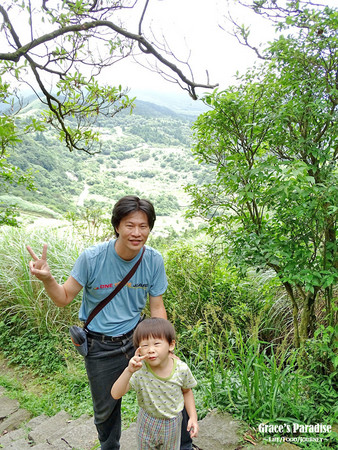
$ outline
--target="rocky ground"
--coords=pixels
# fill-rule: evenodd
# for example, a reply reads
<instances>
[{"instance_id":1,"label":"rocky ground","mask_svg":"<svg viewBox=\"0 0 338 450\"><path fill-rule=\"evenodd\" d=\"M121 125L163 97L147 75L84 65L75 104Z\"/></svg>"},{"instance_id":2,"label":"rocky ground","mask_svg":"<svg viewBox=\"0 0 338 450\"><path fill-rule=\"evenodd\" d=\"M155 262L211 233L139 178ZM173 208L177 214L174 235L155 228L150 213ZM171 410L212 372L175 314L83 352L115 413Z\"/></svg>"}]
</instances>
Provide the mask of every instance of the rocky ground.
<instances>
[{"instance_id":1,"label":"rocky ground","mask_svg":"<svg viewBox=\"0 0 338 450\"><path fill-rule=\"evenodd\" d=\"M98 447L97 435L92 417L83 416L74 421L64 410L52 417L42 416L31 418L30 413L20 407L19 402L6 396L5 389L0 386L0 448L4 450L27 450L32 448L36 450L90 450ZM276 450L277 447L256 442L248 431L248 427L233 418L228 414L221 414L211 411L200 423L200 430L199 437L193 441L201 450L236 450L253 448L257 450ZM136 425L132 424L129 428L122 432L121 445L121 450L136 450ZM295 449L298 447L285 443L277 448L283 450Z\"/></svg>"}]
</instances>

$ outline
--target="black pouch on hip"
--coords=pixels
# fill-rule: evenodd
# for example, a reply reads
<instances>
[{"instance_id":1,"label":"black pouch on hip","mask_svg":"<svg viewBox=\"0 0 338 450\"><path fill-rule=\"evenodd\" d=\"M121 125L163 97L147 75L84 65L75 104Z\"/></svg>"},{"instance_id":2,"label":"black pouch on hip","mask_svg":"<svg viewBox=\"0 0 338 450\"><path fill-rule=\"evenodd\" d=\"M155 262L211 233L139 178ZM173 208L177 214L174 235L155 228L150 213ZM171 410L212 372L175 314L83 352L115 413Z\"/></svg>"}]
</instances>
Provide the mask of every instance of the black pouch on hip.
<instances>
[{"instance_id":1,"label":"black pouch on hip","mask_svg":"<svg viewBox=\"0 0 338 450\"><path fill-rule=\"evenodd\" d=\"M80 355L85 356L88 354L88 347L87 336L86 331L82 328L75 325L74 325L69 328L70 337L76 349L79 353Z\"/></svg>"}]
</instances>

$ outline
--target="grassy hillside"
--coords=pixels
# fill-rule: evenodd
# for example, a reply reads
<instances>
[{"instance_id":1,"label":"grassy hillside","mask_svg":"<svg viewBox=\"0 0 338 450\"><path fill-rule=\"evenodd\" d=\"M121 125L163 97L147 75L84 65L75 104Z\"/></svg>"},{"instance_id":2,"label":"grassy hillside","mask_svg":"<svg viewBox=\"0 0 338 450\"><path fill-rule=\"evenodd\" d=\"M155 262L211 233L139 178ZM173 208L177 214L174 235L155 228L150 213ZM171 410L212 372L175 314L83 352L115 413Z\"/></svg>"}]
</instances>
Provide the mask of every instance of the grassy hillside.
<instances>
[{"instance_id":1,"label":"grassy hillside","mask_svg":"<svg viewBox=\"0 0 338 450\"><path fill-rule=\"evenodd\" d=\"M183 189L186 184L204 179L207 175L206 170L193 159L190 149L192 144L191 127L194 117L176 113L165 107L146 102L136 101L136 106L132 114L127 111L118 114L113 118L101 117L96 124L101 136L101 153L91 156L85 153L77 152L70 153L51 131L39 132L24 137L22 144L11 152L10 161L24 170L31 169L34 173L36 191L28 192L24 188L14 187L7 194L18 199L18 207L26 212L31 204L31 212L36 214L41 205L61 215L74 211L80 207L94 206L102 208L102 213L108 215L114 202L123 195L134 193L151 199L154 203L159 216L168 218L168 223L182 222L181 215L188 201ZM42 107L38 101L32 101L21 111L20 116L37 116ZM21 208L22 200L26 201L25 208Z\"/></svg>"}]
</instances>

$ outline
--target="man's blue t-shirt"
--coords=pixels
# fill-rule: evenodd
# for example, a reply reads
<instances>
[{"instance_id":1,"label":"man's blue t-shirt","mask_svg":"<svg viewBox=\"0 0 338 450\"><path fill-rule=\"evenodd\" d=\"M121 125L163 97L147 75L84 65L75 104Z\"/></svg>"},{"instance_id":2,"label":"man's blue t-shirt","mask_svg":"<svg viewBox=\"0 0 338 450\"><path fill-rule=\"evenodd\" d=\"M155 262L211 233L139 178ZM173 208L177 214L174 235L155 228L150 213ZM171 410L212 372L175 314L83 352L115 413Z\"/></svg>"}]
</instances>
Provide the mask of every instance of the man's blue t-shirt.
<instances>
[{"instance_id":1,"label":"man's blue t-shirt","mask_svg":"<svg viewBox=\"0 0 338 450\"><path fill-rule=\"evenodd\" d=\"M136 326L139 320L141 312L146 304L148 294L152 296L158 296L164 293L168 285L162 256L159 252L147 246L140 265L133 276L121 290L95 317L88 326L90 330L110 336L118 336L128 332ZM71 273L72 277L83 286L83 298L79 313L80 320L85 321L94 307L110 294L117 284L121 282L137 261L141 255L142 249L132 261L126 261L119 257L115 250L116 239L87 248L77 259Z\"/></svg>"}]
</instances>

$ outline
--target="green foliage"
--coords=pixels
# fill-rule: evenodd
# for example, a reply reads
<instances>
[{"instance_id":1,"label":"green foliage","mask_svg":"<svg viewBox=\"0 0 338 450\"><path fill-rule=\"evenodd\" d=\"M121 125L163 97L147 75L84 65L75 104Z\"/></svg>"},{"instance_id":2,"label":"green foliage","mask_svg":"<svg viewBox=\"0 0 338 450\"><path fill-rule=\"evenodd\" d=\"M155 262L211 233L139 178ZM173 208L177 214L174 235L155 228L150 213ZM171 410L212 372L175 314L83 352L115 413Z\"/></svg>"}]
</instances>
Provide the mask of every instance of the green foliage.
<instances>
[{"instance_id":1,"label":"green foliage","mask_svg":"<svg viewBox=\"0 0 338 450\"><path fill-rule=\"evenodd\" d=\"M5 115L0 118L0 192L2 193L9 192L13 186L22 186L28 190L33 190L34 186L31 171L24 172L18 167L9 162L9 147L16 145L21 142L13 117L9 117ZM6 204L1 198L0 200L0 226L5 225L15 226L18 224L17 219L18 214L15 203Z\"/></svg>"},{"instance_id":2,"label":"green foliage","mask_svg":"<svg viewBox=\"0 0 338 450\"><path fill-rule=\"evenodd\" d=\"M78 208L76 212L68 212L65 216L66 219L71 222L72 226L76 229L77 234L87 241L87 242L91 241L95 242L106 239L112 236L113 232L110 220L102 215L102 206L101 208L95 205L90 206L81 208Z\"/></svg>"},{"instance_id":3,"label":"green foliage","mask_svg":"<svg viewBox=\"0 0 338 450\"><path fill-rule=\"evenodd\" d=\"M202 215L207 221L208 232L220 238L227 246L230 263L245 272L250 266L259 269L271 268L277 273L289 296L293 306L296 345L306 340L313 332L315 327L314 306L320 291L328 297L328 309L332 304L332 288L338 281L336 261L337 247L335 232L338 200L336 163L337 155L337 92L335 80L338 61L337 42L337 22L331 19L332 10L326 9L314 23L312 11L305 10L294 36L281 37L270 44L266 53L269 60L258 69L254 68L238 80L238 84L222 92L216 91L204 99L213 108L199 117L194 126L196 141L194 153L200 161L209 164L214 172L215 181L201 186L193 185L187 188L193 199L191 215ZM316 33L319 18L325 31L321 36Z\"/></svg>"},{"instance_id":4,"label":"green foliage","mask_svg":"<svg viewBox=\"0 0 338 450\"><path fill-rule=\"evenodd\" d=\"M22 326L23 315L19 311L16 315L13 311L11 315L7 309L4 320L0 324L0 343L2 350L3 356L10 359L11 363L21 366L28 366L42 375L50 373L57 372L65 363L64 357L61 351L64 344L64 337L58 335L46 330L42 333L38 333L33 329L31 334L27 328Z\"/></svg>"},{"instance_id":5,"label":"green foliage","mask_svg":"<svg viewBox=\"0 0 338 450\"><path fill-rule=\"evenodd\" d=\"M21 337L31 334L38 336L57 336L60 331L67 330L70 323L76 323L79 304L79 299L75 300L69 308L61 309L56 307L44 291L42 283L35 279L31 279L28 266L29 255L25 247L28 243L38 254L45 242L50 243L48 254L49 263L56 280L61 283L65 281L68 276L72 266L80 251L80 244L74 244L74 237L67 231L68 239L60 241L57 237L58 230L39 230L38 234L27 231L27 235L18 229L3 227L0 242L0 252L2 264L0 270L0 301L2 313L2 325L4 332L2 338L10 345L15 347L15 343L11 343L12 336L17 335ZM25 348L18 346L17 351L26 357ZM57 348L59 344L58 339L51 339L51 344ZM58 351L62 352L62 346Z\"/></svg>"},{"instance_id":6,"label":"green foliage","mask_svg":"<svg viewBox=\"0 0 338 450\"><path fill-rule=\"evenodd\" d=\"M274 279L269 274L265 280L260 276L255 275L244 278L234 271L229 271L224 260L211 249L201 243L192 245L179 240L166 252L165 263L169 285L164 296L165 303L169 318L174 324L177 331L182 337L179 342L179 349L187 356L192 353L197 355L206 353L209 347L222 348L225 330L234 323L244 332L271 304L276 288Z\"/></svg>"},{"instance_id":7,"label":"green foliage","mask_svg":"<svg viewBox=\"0 0 338 450\"><path fill-rule=\"evenodd\" d=\"M336 422L338 412L336 404L337 396L332 378L326 377L319 377L299 367L299 363L302 357L299 350L260 341L254 335L248 339L243 337L242 333L235 326L225 333L227 343L220 351L216 351L216 340L214 346L210 345L206 354L197 358L190 355L189 364L199 381L196 394L196 398L204 405L208 405L208 409L216 408L227 411L249 424L256 430L259 424L271 423L276 424L312 424L319 423L332 424ZM332 433L330 446L334 447L336 439ZM301 446L307 447L306 441Z\"/></svg>"},{"instance_id":8,"label":"green foliage","mask_svg":"<svg viewBox=\"0 0 338 450\"><path fill-rule=\"evenodd\" d=\"M56 218L60 216L56 212L50 209L43 205L40 205L36 203L30 203L30 202L20 198L13 195L1 195L0 200L4 207L10 208L13 204L13 213L19 214L19 211L24 212L29 212L39 216ZM4 222L3 225L6 225ZM6 224L11 225L13 224Z\"/></svg>"},{"instance_id":9,"label":"green foliage","mask_svg":"<svg viewBox=\"0 0 338 450\"><path fill-rule=\"evenodd\" d=\"M337 352L338 348L338 325L332 326L326 326L321 324L316 331L313 338L307 341L304 351L305 360L303 364L310 373L316 374L320 374L331 377L333 382L338 383L338 356Z\"/></svg>"},{"instance_id":10,"label":"green foliage","mask_svg":"<svg viewBox=\"0 0 338 450\"><path fill-rule=\"evenodd\" d=\"M149 144L163 146L177 146L179 145L190 146L191 142L191 127L192 118L186 116L173 113L170 109L149 103L136 101L134 110L132 115L129 115L124 112L115 117L115 121L116 125L120 126L123 132L129 135L137 137L139 142L143 142Z\"/></svg>"},{"instance_id":11,"label":"green foliage","mask_svg":"<svg viewBox=\"0 0 338 450\"><path fill-rule=\"evenodd\" d=\"M5 394L16 399L20 402L21 407L26 409L31 412L34 416L45 414L51 416L62 410L66 410L74 418L80 417L83 414L92 414L92 402L86 374L83 365L78 365L75 373L75 367L71 370L67 370L67 377L65 377L64 370L61 372L53 370L49 372L53 377L43 376L40 372L38 380L25 381L25 383L20 382L20 373L17 380L14 381L13 377L0 376L0 384L7 389ZM30 373L24 371L23 375Z\"/></svg>"},{"instance_id":12,"label":"green foliage","mask_svg":"<svg viewBox=\"0 0 338 450\"><path fill-rule=\"evenodd\" d=\"M162 193L156 196L150 195L149 198L150 201L153 202L157 216L169 216L173 214L171 213L178 211L180 208L177 197L175 195Z\"/></svg>"},{"instance_id":13,"label":"green foliage","mask_svg":"<svg viewBox=\"0 0 338 450\"><path fill-rule=\"evenodd\" d=\"M296 353L292 354L285 348L282 355L276 355L273 346L269 346L254 339L244 340L240 332L236 330L226 334L230 344L225 348L222 359L217 360L210 354L210 361L212 376L209 381L208 392L209 400L213 404L217 403L218 407L229 411L254 425L268 420L274 422L280 418L291 417L296 421L303 420L302 413L302 406L303 402L302 395L301 376L295 370L297 360Z\"/></svg>"}]
</instances>

